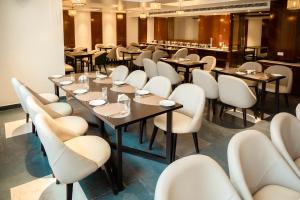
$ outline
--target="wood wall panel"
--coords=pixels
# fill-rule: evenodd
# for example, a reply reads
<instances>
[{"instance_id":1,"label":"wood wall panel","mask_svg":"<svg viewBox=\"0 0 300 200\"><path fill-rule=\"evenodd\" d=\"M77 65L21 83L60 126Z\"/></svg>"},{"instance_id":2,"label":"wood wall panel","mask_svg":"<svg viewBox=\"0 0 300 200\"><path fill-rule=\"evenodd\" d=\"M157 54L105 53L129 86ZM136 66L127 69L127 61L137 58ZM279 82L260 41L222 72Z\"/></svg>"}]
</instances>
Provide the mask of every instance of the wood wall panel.
<instances>
[{"instance_id":1,"label":"wood wall panel","mask_svg":"<svg viewBox=\"0 0 300 200\"><path fill-rule=\"evenodd\" d=\"M116 13L116 27L117 37L116 35L117 39L117 45L121 45L125 47L127 44L126 26L126 14L124 13ZM123 15L123 18L121 19L118 18L117 15Z\"/></svg>"},{"instance_id":2,"label":"wood wall panel","mask_svg":"<svg viewBox=\"0 0 300 200\"><path fill-rule=\"evenodd\" d=\"M141 43L146 43L147 41L147 19L144 19L138 18L138 42Z\"/></svg>"},{"instance_id":3,"label":"wood wall panel","mask_svg":"<svg viewBox=\"0 0 300 200\"><path fill-rule=\"evenodd\" d=\"M74 18L68 15L68 11L67 10L63 10L63 20L64 38L64 46L67 47L71 47L71 48L75 47L75 31L74 22Z\"/></svg>"},{"instance_id":4,"label":"wood wall panel","mask_svg":"<svg viewBox=\"0 0 300 200\"><path fill-rule=\"evenodd\" d=\"M92 48L96 47L95 46L95 44L101 44L103 43L102 28L102 13L100 12L91 12L91 32Z\"/></svg>"},{"instance_id":5,"label":"wood wall panel","mask_svg":"<svg viewBox=\"0 0 300 200\"><path fill-rule=\"evenodd\" d=\"M155 17L154 20L154 39L157 40L168 40L168 22L167 18L161 18Z\"/></svg>"}]
</instances>

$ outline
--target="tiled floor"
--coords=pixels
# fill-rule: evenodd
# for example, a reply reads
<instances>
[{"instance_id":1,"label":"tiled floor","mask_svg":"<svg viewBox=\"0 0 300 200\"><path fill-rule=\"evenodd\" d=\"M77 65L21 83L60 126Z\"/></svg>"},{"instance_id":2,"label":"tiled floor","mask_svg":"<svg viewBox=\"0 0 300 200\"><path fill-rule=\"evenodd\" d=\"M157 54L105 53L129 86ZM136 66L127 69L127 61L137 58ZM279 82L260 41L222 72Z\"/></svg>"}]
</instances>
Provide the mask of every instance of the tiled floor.
<instances>
[{"instance_id":1,"label":"tiled floor","mask_svg":"<svg viewBox=\"0 0 300 200\"><path fill-rule=\"evenodd\" d=\"M21 109L14 109L0 112L0 200L10 199L15 200L56 199L65 199L65 187L61 185L56 185L51 177L51 170L48 164L47 157L43 156L40 150L40 143L38 137L31 133L30 134L30 125L22 125L24 121L25 115ZM105 177L104 173L100 170L85 179L74 187L74 195L79 199L133 200L148 200L153 199L157 178L167 165L137 157L132 155L124 154L124 174L125 190L116 195L113 194ZM242 120L239 118L239 114L225 114L222 120L217 117L209 116L208 111L206 111L202 127L198 135L198 138L201 149L201 154L209 155L214 159L228 172L227 161L227 146L230 139L234 134L243 130ZM191 135L184 135L178 137L177 158L196 153L195 152ZM138 138L136 133L137 125L130 125L125 135L124 144L138 148L146 149L148 145L148 139L142 146L138 142ZM249 118L247 129L255 129L269 135L269 119L255 122ZM154 151L159 152L164 149L165 140L164 136L160 131L154 145ZM294 109L299 99L291 97L290 100L290 109L283 108L282 111L287 111L294 114ZM266 108L268 113L273 113L273 98L270 94ZM147 138L149 138L153 127L151 120L147 126ZM88 134L98 134L96 128L90 127ZM114 136L112 130L106 127L111 136ZM29 132L26 135L21 133ZM283 103L281 107L285 107Z\"/></svg>"}]
</instances>

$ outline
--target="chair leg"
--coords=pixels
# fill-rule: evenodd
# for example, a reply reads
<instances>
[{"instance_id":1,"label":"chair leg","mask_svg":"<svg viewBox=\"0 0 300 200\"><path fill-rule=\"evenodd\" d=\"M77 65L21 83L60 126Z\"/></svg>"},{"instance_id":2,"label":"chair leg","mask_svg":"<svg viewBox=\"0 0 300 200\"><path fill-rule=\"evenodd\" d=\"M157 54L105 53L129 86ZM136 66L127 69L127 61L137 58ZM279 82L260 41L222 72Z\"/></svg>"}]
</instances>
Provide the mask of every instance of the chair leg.
<instances>
[{"instance_id":1,"label":"chair leg","mask_svg":"<svg viewBox=\"0 0 300 200\"><path fill-rule=\"evenodd\" d=\"M221 106L219 117L222 118L223 113L224 111L224 107L225 107L223 103Z\"/></svg>"},{"instance_id":2,"label":"chair leg","mask_svg":"<svg viewBox=\"0 0 300 200\"><path fill-rule=\"evenodd\" d=\"M42 143L41 144L41 150L43 154L43 156L47 156L46 152Z\"/></svg>"},{"instance_id":3,"label":"chair leg","mask_svg":"<svg viewBox=\"0 0 300 200\"><path fill-rule=\"evenodd\" d=\"M107 160L109 161L104 165L104 171L107 177L108 181L112 188L114 194L117 194L118 192L118 190L115 183L116 183L115 180L115 178L114 178L112 169L111 160Z\"/></svg>"},{"instance_id":4,"label":"chair leg","mask_svg":"<svg viewBox=\"0 0 300 200\"><path fill-rule=\"evenodd\" d=\"M33 122L32 125L32 133L35 133L36 132L36 128Z\"/></svg>"},{"instance_id":5,"label":"chair leg","mask_svg":"<svg viewBox=\"0 0 300 200\"><path fill-rule=\"evenodd\" d=\"M144 129L146 122L146 120L142 120L144 121L141 121L139 125L140 125L140 130L139 141L141 145L143 142Z\"/></svg>"},{"instance_id":6,"label":"chair leg","mask_svg":"<svg viewBox=\"0 0 300 200\"><path fill-rule=\"evenodd\" d=\"M104 64L104 68L107 76L108 76L107 67L106 69L106 64Z\"/></svg>"},{"instance_id":7,"label":"chair leg","mask_svg":"<svg viewBox=\"0 0 300 200\"><path fill-rule=\"evenodd\" d=\"M247 115L246 108L244 108L242 109L243 115L243 119L244 127L248 126L247 125Z\"/></svg>"},{"instance_id":8,"label":"chair leg","mask_svg":"<svg viewBox=\"0 0 300 200\"><path fill-rule=\"evenodd\" d=\"M257 86L253 87L255 88L255 93L257 98L259 94L258 90L258 87Z\"/></svg>"},{"instance_id":9,"label":"chair leg","mask_svg":"<svg viewBox=\"0 0 300 200\"><path fill-rule=\"evenodd\" d=\"M67 200L72 200L73 188L73 183L68 184L66 185L67 193Z\"/></svg>"},{"instance_id":10,"label":"chair leg","mask_svg":"<svg viewBox=\"0 0 300 200\"><path fill-rule=\"evenodd\" d=\"M26 123L30 122L29 121L29 115L30 114L26 113Z\"/></svg>"},{"instance_id":11,"label":"chair leg","mask_svg":"<svg viewBox=\"0 0 300 200\"><path fill-rule=\"evenodd\" d=\"M172 161L175 161L176 156L176 152L177 140L177 134L172 134L172 140L173 138L172 145Z\"/></svg>"},{"instance_id":12,"label":"chair leg","mask_svg":"<svg viewBox=\"0 0 300 200\"><path fill-rule=\"evenodd\" d=\"M151 136L151 138L149 144L149 150L152 150L152 146L158 131L158 127L154 126L153 132Z\"/></svg>"},{"instance_id":13,"label":"chair leg","mask_svg":"<svg viewBox=\"0 0 300 200\"><path fill-rule=\"evenodd\" d=\"M212 100L213 111L213 115L215 115L216 111L216 107L217 99L213 99L215 100Z\"/></svg>"},{"instance_id":14,"label":"chair leg","mask_svg":"<svg viewBox=\"0 0 300 200\"><path fill-rule=\"evenodd\" d=\"M197 133L198 132L194 132L193 134L193 138L196 152L197 153L201 152L199 150L198 140Z\"/></svg>"},{"instance_id":15,"label":"chair leg","mask_svg":"<svg viewBox=\"0 0 300 200\"><path fill-rule=\"evenodd\" d=\"M289 103L288 94L284 94L285 99L286 107L289 108Z\"/></svg>"}]
</instances>

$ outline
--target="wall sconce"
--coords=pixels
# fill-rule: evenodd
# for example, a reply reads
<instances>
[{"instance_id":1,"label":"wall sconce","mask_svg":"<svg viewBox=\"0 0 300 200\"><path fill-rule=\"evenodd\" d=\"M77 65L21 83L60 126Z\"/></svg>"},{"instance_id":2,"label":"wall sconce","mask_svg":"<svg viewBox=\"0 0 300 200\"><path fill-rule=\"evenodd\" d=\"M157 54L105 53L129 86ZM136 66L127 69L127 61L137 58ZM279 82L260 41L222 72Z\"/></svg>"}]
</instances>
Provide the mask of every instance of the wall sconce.
<instances>
[{"instance_id":1,"label":"wall sconce","mask_svg":"<svg viewBox=\"0 0 300 200\"><path fill-rule=\"evenodd\" d=\"M122 20L124 17L124 15L119 13L117 13L117 19Z\"/></svg>"},{"instance_id":2,"label":"wall sconce","mask_svg":"<svg viewBox=\"0 0 300 200\"><path fill-rule=\"evenodd\" d=\"M68 15L72 17L74 17L77 13L77 11L76 10L72 8L73 9L68 10Z\"/></svg>"},{"instance_id":3,"label":"wall sconce","mask_svg":"<svg viewBox=\"0 0 300 200\"><path fill-rule=\"evenodd\" d=\"M287 5L287 9L290 10L295 10L300 9L300 0L288 0Z\"/></svg>"}]
</instances>

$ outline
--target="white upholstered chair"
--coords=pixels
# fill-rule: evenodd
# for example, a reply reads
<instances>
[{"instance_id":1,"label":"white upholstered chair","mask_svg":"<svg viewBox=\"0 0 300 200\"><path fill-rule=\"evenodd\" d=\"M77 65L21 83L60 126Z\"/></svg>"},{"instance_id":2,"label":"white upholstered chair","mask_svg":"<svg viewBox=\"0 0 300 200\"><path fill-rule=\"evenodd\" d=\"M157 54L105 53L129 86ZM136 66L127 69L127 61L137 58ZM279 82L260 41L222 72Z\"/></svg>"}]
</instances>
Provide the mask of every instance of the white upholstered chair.
<instances>
[{"instance_id":1,"label":"white upholstered chair","mask_svg":"<svg viewBox=\"0 0 300 200\"><path fill-rule=\"evenodd\" d=\"M300 144L300 121L294 116L288 113L280 113L276 115L275 115L272 120L270 126L271 138L273 143L279 152L287 162L297 175L300 179Z\"/></svg>"},{"instance_id":2,"label":"white upholstered chair","mask_svg":"<svg viewBox=\"0 0 300 200\"><path fill-rule=\"evenodd\" d=\"M158 76L158 72L156 63L152 60L148 58L144 58L143 60L143 64L145 72L146 72L147 76L149 79L153 77Z\"/></svg>"},{"instance_id":3,"label":"white upholstered chair","mask_svg":"<svg viewBox=\"0 0 300 200\"><path fill-rule=\"evenodd\" d=\"M155 51L159 50L164 47L160 45L156 45L155 47Z\"/></svg>"},{"instance_id":4,"label":"white upholstered chair","mask_svg":"<svg viewBox=\"0 0 300 200\"><path fill-rule=\"evenodd\" d=\"M197 54L190 54L186 56L185 59L188 59L192 61L199 61L200 60L200 56Z\"/></svg>"},{"instance_id":5,"label":"white upholstered chair","mask_svg":"<svg viewBox=\"0 0 300 200\"><path fill-rule=\"evenodd\" d=\"M123 65L119 65L121 66L116 67L112 72L109 77L111 77L113 81L124 81L128 75L129 71L127 67Z\"/></svg>"},{"instance_id":6,"label":"white upholstered chair","mask_svg":"<svg viewBox=\"0 0 300 200\"><path fill-rule=\"evenodd\" d=\"M256 62L246 62L244 63L237 69L242 70L255 70L255 72L262 72L262 65L260 63ZM258 83L256 81L246 80L248 79L243 79L247 84L250 87L254 87L256 92L257 95L258 93L258 89L257 91L258 87L257 89Z\"/></svg>"},{"instance_id":7,"label":"white upholstered chair","mask_svg":"<svg viewBox=\"0 0 300 200\"><path fill-rule=\"evenodd\" d=\"M146 50L149 50L153 52L155 51L155 45L148 45L146 48Z\"/></svg>"},{"instance_id":8,"label":"white upholstered chair","mask_svg":"<svg viewBox=\"0 0 300 200\"><path fill-rule=\"evenodd\" d=\"M28 110L27 110L25 101L22 97L22 96L20 92L20 86L24 85L18 79L14 78L12 78L11 81L17 96L19 100L22 107L22 108L26 114L26 122L30 121L29 120L29 115ZM57 95L50 93L38 93L37 96L38 96L40 100L42 100L44 104L47 104L57 102L59 99Z\"/></svg>"},{"instance_id":9,"label":"white upholstered chair","mask_svg":"<svg viewBox=\"0 0 300 200\"><path fill-rule=\"evenodd\" d=\"M125 80L126 83L138 89L142 89L146 83L147 79L147 76L145 72L141 70L136 70L132 72L131 72Z\"/></svg>"},{"instance_id":10,"label":"white upholstered chair","mask_svg":"<svg viewBox=\"0 0 300 200\"><path fill-rule=\"evenodd\" d=\"M175 88L175 89L169 97L168 99L172 100L184 106L180 109L173 112L172 134L174 134L174 140L172 141L173 145L172 156L173 160L175 160L176 147L177 139L177 134L188 134L192 133L194 141L196 152L199 153L198 141L197 137L197 133L200 129L202 124L202 119L205 103L205 94L203 90L198 85L191 84L185 83L187 84L182 84ZM166 131L167 121L166 116L168 115L164 114L158 116L154 118L154 127L153 131L149 145L149 149L151 149L157 133L158 129Z\"/></svg>"},{"instance_id":11,"label":"white upholstered chair","mask_svg":"<svg viewBox=\"0 0 300 200\"><path fill-rule=\"evenodd\" d=\"M151 59L152 53L151 51L147 50L148 51L143 51L143 52L139 54L135 60L133 60L133 64L136 66L141 67L145 66L143 64L143 59L147 58Z\"/></svg>"},{"instance_id":12,"label":"white upholstered chair","mask_svg":"<svg viewBox=\"0 0 300 200\"><path fill-rule=\"evenodd\" d=\"M296 116L300 121L300 103L299 103L296 108Z\"/></svg>"},{"instance_id":13,"label":"white upholstered chair","mask_svg":"<svg viewBox=\"0 0 300 200\"><path fill-rule=\"evenodd\" d=\"M123 53L120 51L124 51L128 50L124 47L117 47L116 52L116 57L118 61L123 61ZM127 61L131 59L129 55L125 54L124 55L124 61Z\"/></svg>"},{"instance_id":14,"label":"white upholstered chair","mask_svg":"<svg viewBox=\"0 0 300 200\"><path fill-rule=\"evenodd\" d=\"M39 113L36 117L36 125L39 137L45 149L50 166L56 179L62 184L66 184L67 190L67 200L71 200L73 191L73 183L80 181L97 170L101 167L104 167L108 175L110 175L110 168L107 164L111 154L111 150L109 144L103 139L97 136L80 136L69 140L63 143L57 136L62 131L52 119ZM110 179L111 182L113 179Z\"/></svg>"},{"instance_id":15,"label":"white upholstered chair","mask_svg":"<svg viewBox=\"0 0 300 200\"><path fill-rule=\"evenodd\" d=\"M88 48L82 47L75 47L73 51L74 52L80 52L86 50Z\"/></svg>"},{"instance_id":16,"label":"white upholstered chair","mask_svg":"<svg viewBox=\"0 0 300 200\"><path fill-rule=\"evenodd\" d=\"M160 61L157 64L158 74L159 76L163 76L167 78L171 81L172 85L177 85L183 81L184 79L184 77L176 72L176 71L170 64Z\"/></svg>"},{"instance_id":17,"label":"white upholstered chair","mask_svg":"<svg viewBox=\"0 0 300 200\"><path fill-rule=\"evenodd\" d=\"M152 55L152 59L156 64L160 59L161 58L170 56L168 54L168 53L162 50L158 50L160 49L156 50L155 49L155 53L154 51Z\"/></svg>"},{"instance_id":18,"label":"white upholstered chair","mask_svg":"<svg viewBox=\"0 0 300 200\"><path fill-rule=\"evenodd\" d=\"M72 72L74 72L74 70L73 66L69 65L70 64L65 64L65 73L68 74Z\"/></svg>"},{"instance_id":19,"label":"white upholstered chair","mask_svg":"<svg viewBox=\"0 0 300 200\"><path fill-rule=\"evenodd\" d=\"M210 71L216 67L216 58L213 56L205 56L200 60L207 63L204 65L204 70L209 71Z\"/></svg>"},{"instance_id":20,"label":"white upholstered chair","mask_svg":"<svg viewBox=\"0 0 300 200\"><path fill-rule=\"evenodd\" d=\"M188 49L186 48L182 48L178 50L177 51L172 57L174 59L185 58L188 54Z\"/></svg>"},{"instance_id":21,"label":"white upholstered chair","mask_svg":"<svg viewBox=\"0 0 300 200\"><path fill-rule=\"evenodd\" d=\"M95 50L99 50L100 52L100 48L105 46L103 45L105 44L95 44Z\"/></svg>"},{"instance_id":22,"label":"white upholstered chair","mask_svg":"<svg viewBox=\"0 0 300 200\"><path fill-rule=\"evenodd\" d=\"M208 106L212 105L213 111L214 114L215 112L216 102L219 97L219 93L218 84L214 77L208 72L203 70L198 69L194 69L192 72L193 84L195 84L199 86L204 90L205 94L205 96L208 100Z\"/></svg>"},{"instance_id":23,"label":"white upholstered chair","mask_svg":"<svg viewBox=\"0 0 300 200\"><path fill-rule=\"evenodd\" d=\"M240 198L235 190L232 185L228 177L221 167L214 160L207 156L203 155L191 155L177 160L169 165L162 173L159 178L156 186L155 193L155 200L240 200Z\"/></svg>"},{"instance_id":24,"label":"white upholstered chair","mask_svg":"<svg viewBox=\"0 0 300 200\"><path fill-rule=\"evenodd\" d=\"M246 109L250 108L255 105L256 102L256 98L252 91L251 91L246 83L242 80L238 78L232 76L224 75L220 75L218 79L219 95L220 100L222 103L221 111L220 112L220 116L222 116L224 109L225 105L231 106L235 108L241 108L243 113L243 117L244 125L245 127L247 125L247 121L246 117L247 115Z\"/></svg>"},{"instance_id":25,"label":"white upholstered chair","mask_svg":"<svg viewBox=\"0 0 300 200\"><path fill-rule=\"evenodd\" d=\"M234 135L229 143L227 153L230 178L232 183L237 190L241 197L245 200L295 200L300 198L300 180L282 157L268 138L268 137L256 130L247 130Z\"/></svg>"}]
</instances>

